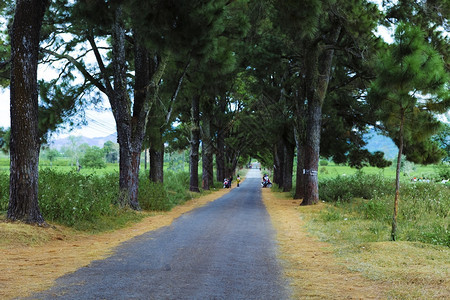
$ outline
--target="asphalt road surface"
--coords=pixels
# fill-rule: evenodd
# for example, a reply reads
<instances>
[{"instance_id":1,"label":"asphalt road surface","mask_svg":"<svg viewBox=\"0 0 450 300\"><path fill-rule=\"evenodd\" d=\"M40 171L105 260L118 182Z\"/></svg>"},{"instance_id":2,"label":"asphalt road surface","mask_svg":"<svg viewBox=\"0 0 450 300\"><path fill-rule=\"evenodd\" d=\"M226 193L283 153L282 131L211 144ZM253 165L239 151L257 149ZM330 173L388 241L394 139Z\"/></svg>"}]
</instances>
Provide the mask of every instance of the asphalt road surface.
<instances>
[{"instance_id":1,"label":"asphalt road surface","mask_svg":"<svg viewBox=\"0 0 450 300\"><path fill-rule=\"evenodd\" d=\"M74 273L59 278L54 287L44 292L33 295L30 299L221 299L288 299L290 293L287 280L283 278L282 271L276 256L277 250L274 230L270 222L269 216L261 200L261 175L259 170L250 170L245 180L238 189L234 181L232 191L219 199L180 217L170 226L144 234L120 245L112 256L106 259L92 262L89 266L80 269Z\"/></svg>"}]
</instances>

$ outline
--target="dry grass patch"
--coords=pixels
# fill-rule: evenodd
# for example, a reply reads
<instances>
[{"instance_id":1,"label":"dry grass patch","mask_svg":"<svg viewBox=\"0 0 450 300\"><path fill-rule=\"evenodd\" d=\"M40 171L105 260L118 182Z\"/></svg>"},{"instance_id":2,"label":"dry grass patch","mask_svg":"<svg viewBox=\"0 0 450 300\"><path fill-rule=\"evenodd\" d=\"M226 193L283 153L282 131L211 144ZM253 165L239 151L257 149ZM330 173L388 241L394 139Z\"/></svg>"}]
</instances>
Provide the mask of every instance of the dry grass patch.
<instances>
[{"instance_id":1,"label":"dry grass patch","mask_svg":"<svg viewBox=\"0 0 450 300\"><path fill-rule=\"evenodd\" d=\"M361 272L368 277L390 282L394 285L387 292L389 297L395 299L450 299L450 252L448 248L419 243L405 242L376 242L374 243L367 243L360 245L358 250L350 251L343 257L349 268Z\"/></svg>"},{"instance_id":2,"label":"dry grass patch","mask_svg":"<svg viewBox=\"0 0 450 300\"><path fill-rule=\"evenodd\" d=\"M26 297L36 292L47 289L54 283L55 279L65 274L73 272L80 268L88 265L91 261L106 258L111 254L116 246L125 241L149 231L170 225L174 219L191 210L201 206L220 197L230 190L223 189L198 198L194 199L174 208L170 212L160 213L146 218L142 221L120 230L99 234L92 234L80 233L61 226L52 226L48 228L38 227L17 223L0 222L0 247L2 254L0 258L0 299L10 299L18 297Z\"/></svg>"}]
</instances>

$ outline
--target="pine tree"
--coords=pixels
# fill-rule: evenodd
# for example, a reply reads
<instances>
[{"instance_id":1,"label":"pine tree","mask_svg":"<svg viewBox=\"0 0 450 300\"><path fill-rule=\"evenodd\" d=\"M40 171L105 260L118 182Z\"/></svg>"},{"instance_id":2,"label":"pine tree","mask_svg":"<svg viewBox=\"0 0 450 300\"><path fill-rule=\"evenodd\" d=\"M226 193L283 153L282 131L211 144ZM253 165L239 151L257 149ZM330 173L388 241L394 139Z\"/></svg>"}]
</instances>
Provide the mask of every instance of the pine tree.
<instances>
[{"instance_id":1,"label":"pine tree","mask_svg":"<svg viewBox=\"0 0 450 300\"><path fill-rule=\"evenodd\" d=\"M49 2L40 0L17 0L11 34L11 79L10 88L11 108L10 177L10 195L7 218L11 220L21 220L27 223L33 223L41 225L46 224L38 206L38 167L40 146L38 128L38 95L37 72L41 27L44 14L47 9Z\"/></svg>"},{"instance_id":2,"label":"pine tree","mask_svg":"<svg viewBox=\"0 0 450 300\"><path fill-rule=\"evenodd\" d=\"M401 158L405 147L411 147L426 139L438 128L439 124L433 116L433 113L447 111L450 103L447 87L449 77L444 67L444 63L441 56L426 41L425 36L420 28L404 23L399 23L395 33L395 42L389 46L386 52L380 54L377 71L377 77L370 90L369 99L372 105L377 108L378 117L383 123L388 134L396 143L399 148L398 154L396 176L396 186L391 238L395 241L397 234L397 219L399 198ZM426 153L422 153L421 158L426 157Z\"/></svg>"}]
</instances>

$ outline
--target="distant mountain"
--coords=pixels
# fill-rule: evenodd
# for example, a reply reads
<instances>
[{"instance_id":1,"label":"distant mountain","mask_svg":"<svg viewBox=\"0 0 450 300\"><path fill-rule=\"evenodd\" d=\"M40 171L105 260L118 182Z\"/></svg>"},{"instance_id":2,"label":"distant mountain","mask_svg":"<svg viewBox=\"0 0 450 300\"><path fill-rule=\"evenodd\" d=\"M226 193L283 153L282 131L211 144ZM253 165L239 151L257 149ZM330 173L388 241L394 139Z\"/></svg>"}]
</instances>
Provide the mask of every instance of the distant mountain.
<instances>
[{"instance_id":1,"label":"distant mountain","mask_svg":"<svg viewBox=\"0 0 450 300\"><path fill-rule=\"evenodd\" d=\"M390 138L384 136L378 133L374 131L374 130L363 136L367 144L365 148L371 152L380 151L384 152L387 159L392 159L396 157L398 152L398 148L397 147ZM110 141L117 143L117 134L116 133L103 137L88 138L88 137L81 136L80 144L86 143L92 146L97 146L101 148L105 142ZM68 137L64 138L57 139L51 142L51 148L61 149L62 146L71 144Z\"/></svg>"},{"instance_id":2,"label":"distant mountain","mask_svg":"<svg viewBox=\"0 0 450 300\"><path fill-rule=\"evenodd\" d=\"M393 141L389 138L380 134L373 130L367 134L364 135L364 139L367 143L365 148L372 153L376 151L380 151L385 153L385 158L389 159L393 159L397 156L398 152L398 148Z\"/></svg>"},{"instance_id":3,"label":"distant mountain","mask_svg":"<svg viewBox=\"0 0 450 300\"><path fill-rule=\"evenodd\" d=\"M97 146L101 148L102 148L105 142L110 141L117 143L117 134L116 133L103 137L98 137L90 138L82 136L81 137L79 144L81 144L86 143L92 147L93 146ZM61 149L61 147L65 146L70 144L70 140L67 136L66 138L62 138L53 140L50 144L52 148Z\"/></svg>"}]
</instances>

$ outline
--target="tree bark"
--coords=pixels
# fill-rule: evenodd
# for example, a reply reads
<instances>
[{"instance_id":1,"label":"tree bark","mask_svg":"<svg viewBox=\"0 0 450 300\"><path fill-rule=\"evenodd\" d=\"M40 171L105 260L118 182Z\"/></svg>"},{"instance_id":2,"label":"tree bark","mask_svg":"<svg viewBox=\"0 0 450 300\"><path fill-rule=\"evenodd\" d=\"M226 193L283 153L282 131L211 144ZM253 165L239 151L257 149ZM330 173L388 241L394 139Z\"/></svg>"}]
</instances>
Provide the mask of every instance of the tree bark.
<instances>
[{"instance_id":1,"label":"tree bark","mask_svg":"<svg viewBox=\"0 0 450 300\"><path fill-rule=\"evenodd\" d=\"M288 192L292 190L293 165L295 146L295 145L288 141L286 141L284 147L284 163L283 184L283 192Z\"/></svg>"},{"instance_id":2,"label":"tree bark","mask_svg":"<svg viewBox=\"0 0 450 300\"><path fill-rule=\"evenodd\" d=\"M199 104L200 100L198 95L194 95L192 98L191 114L191 118L192 126L191 124L190 157L190 191L195 192L199 192L198 172L199 152L200 130L199 117L200 119L199 112Z\"/></svg>"},{"instance_id":3,"label":"tree bark","mask_svg":"<svg viewBox=\"0 0 450 300\"><path fill-rule=\"evenodd\" d=\"M304 134L303 135L304 130L298 125L296 125L295 132L295 137L297 156L296 179L296 186L294 195L293 199L302 199L304 196L304 182L303 178L304 178L303 174L304 164L304 154L303 154Z\"/></svg>"},{"instance_id":4,"label":"tree bark","mask_svg":"<svg viewBox=\"0 0 450 300\"><path fill-rule=\"evenodd\" d=\"M285 149L284 141L281 137L280 139L274 147L274 169L272 181L276 184L281 188L283 188L284 184L283 180L284 168L284 164L285 160L284 155L285 154L284 147Z\"/></svg>"},{"instance_id":5,"label":"tree bark","mask_svg":"<svg viewBox=\"0 0 450 300\"><path fill-rule=\"evenodd\" d=\"M211 125L211 121L210 117L206 111L203 118L202 135L202 142L203 140L202 147L202 186L203 190L209 190L213 183L213 153L212 148Z\"/></svg>"},{"instance_id":6,"label":"tree bark","mask_svg":"<svg viewBox=\"0 0 450 300\"><path fill-rule=\"evenodd\" d=\"M150 60L148 52L143 46L139 44L139 36L135 31L135 56L136 74L135 97L132 110L131 107L131 102L128 96L127 88L126 71L127 70L125 52L125 33L122 16L122 9L120 6L116 9L115 16L115 21L113 26L112 45L113 55L112 60L114 76L114 90L110 92L109 99L116 123L118 139L120 150L119 177L120 198L119 201L123 204L127 204L132 208L136 210L140 209L138 199L140 156L147 123L147 119L151 101L157 97L159 87L159 83L166 67L168 57L163 55L160 61L153 59L154 65L150 64Z\"/></svg>"},{"instance_id":7,"label":"tree bark","mask_svg":"<svg viewBox=\"0 0 450 300\"><path fill-rule=\"evenodd\" d=\"M155 182L162 183L164 182L164 173L163 169L164 163L164 145L162 141L158 142L160 143L152 143L149 150L150 158L150 173L149 177L151 182Z\"/></svg>"},{"instance_id":8,"label":"tree bark","mask_svg":"<svg viewBox=\"0 0 450 300\"><path fill-rule=\"evenodd\" d=\"M304 177L304 197L301 205L309 205L318 203L319 199L318 188L318 168L320 148L320 130L321 124L322 106L316 101L311 101L308 105L308 117L307 136L304 151L304 156L305 156L303 173Z\"/></svg>"},{"instance_id":9,"label":"tree bark","mask_svg":"<svg viewBox=\"0 0 450 300\"><path fill-rule=\"evenodd\" d=\"M132 209L140 209L137 200L132 198L133 194L132 187L133 178L132 167L131 134L131 103L129 100L127 92L126 71L125 44L125 32L122 17L122 9L119 5L115 12L115 18L112 35L112 59L114 79L114 88L112 92L109 96L111 106L116 123L118 141L119 145L119 181L120 197L119 202L123 205L129 204Z\"/></svg>"},{"instance_id":10,"label":"tree bark","mask_svg":"<svg viewBox=\"0 0 450 300\"><path fill-rule=\"evenodd\" d=\"M392 223L391 240L394 241L396 240L397 226L397 221L398 207L400 195L399 193L400 187L400 176L401 162L404 140L403 136L404 128L404 113L402 112L401 116L400 133L399 131L400 136L398 156L397 158L396 175L396 187L395 192L394 207Z\"/></svg>"},{"instance_id":11,"label":"tree bark","mask_svg":"<svg viewBox=\"0 0 450 300\"><path fill-rule=\"evenodd\" d=\"M304 164L304 197L301 205L309 205L318 203L319 199L318 186L318 168L320 152L320 139L322 115L322 107L326 95L331 72L334 51L331 47L325 50L321 50L322 46L317 46L318 49L310 49L316 52L312 56L313 59L310 66L311 70L309 73L312 78L312 86L308 87L308 116L306 130L306 141L303 153L305 157ZM334 44L337 40L341 30L339 26L336 26L330 36L329 44ZM322 55L318 55L320 52Z\"/></svg>"},{"instance_id":12,"label":"tree bark","mask_svg":"<svg viewBox=\"0 0 450 300\"><path fill-rule=\"evenodd\" d=\"M217 132L217 142L216 157L217 181L222 182L226 176L225 171L225 131L223 117L225 115L226 105L225 97L219 97L219 108L220 108L217 126L218 127Z\"/></svg>"},{"instance_id":13,"label":"tree bark","mask_svg":"<svg viewBox=\"0 0 450 300\"><path fill-rule=\"evenodd\" d=\"M147 168L147 164L148 158L147 160L148 153L148 149L144 149L144 168L146 172Z\"/></svg>"},{"instance_id":14,"label":"tree bark","mask_svg":"<svg viewBox=\"0 0 450 300\"><path fill-rule=\"evenodd\" d=\"M9 220L19 220L33 224L46 225L38 204L38 174L39 152L40 146L38 128L38 95L37 74L39 47L39 38L43 17L49 2L40 0L17 0L15 13L11 33L11 62L10 103L11 129L10 154L10 195L7 216Z\"/></svg>"}]
</instances>

